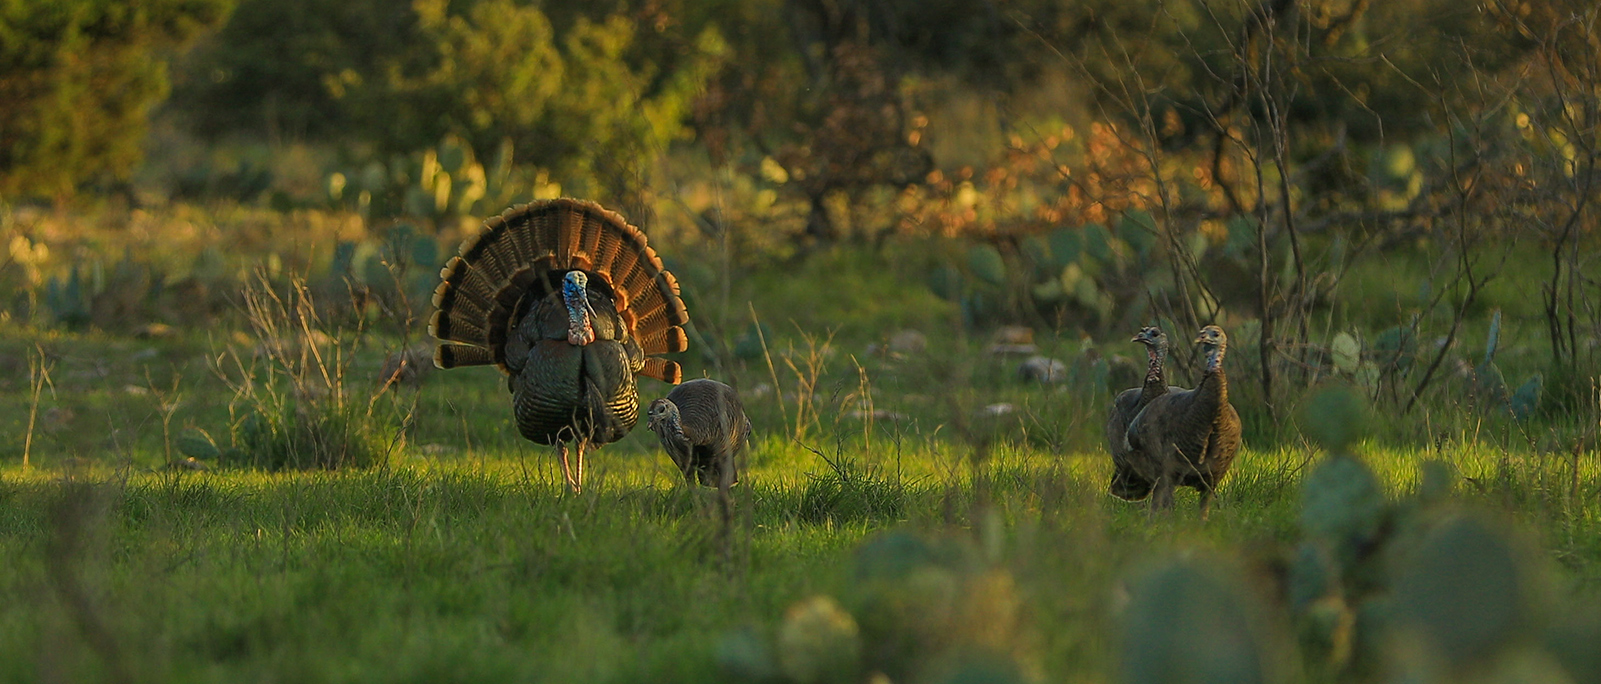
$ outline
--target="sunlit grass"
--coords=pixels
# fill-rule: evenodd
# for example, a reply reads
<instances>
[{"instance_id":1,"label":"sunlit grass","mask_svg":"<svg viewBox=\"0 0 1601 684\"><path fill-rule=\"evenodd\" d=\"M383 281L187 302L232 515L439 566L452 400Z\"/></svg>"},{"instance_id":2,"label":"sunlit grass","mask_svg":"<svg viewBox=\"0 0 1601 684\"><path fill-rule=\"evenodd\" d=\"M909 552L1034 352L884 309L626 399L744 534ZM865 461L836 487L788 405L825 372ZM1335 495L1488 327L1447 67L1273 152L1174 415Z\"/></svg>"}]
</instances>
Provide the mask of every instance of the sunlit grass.
<instances>
[{"instance_id":1,"label":"sunlit grass","mask_svg":"<svg viewBox=\"0 0 1601 684\"><path fill-rule=\"evenodd\" d=\"M812 452L770 436L760 443L736 495L739 513L732 535L720 535L709 495L680 485L666 457L648 450L604 452L583 495L566 494L547 450L530 448L435 457L411 454L383 468L352 472L150 471L91 464L72 469L5 470L0 490L0 552L11 560L0 582L0 675L20 682L53 670L88 679L105 675L105 655L82 636L81 620L98 621L114 639L119 668L159 681L237 681L265 677L303 681L675 681L716 679L714 647L730 629L775 623L788 605L813 593L849 590L844 572L851 547L878 529L909 527L972 539L1017 576L1050 680L1099 680L1112 666L1104 630L1113 624L1120 576L1166 550L1294 540L1300 478L1317 455L1298 448L1245 451L1206 524L1196 520L1193 496L1181 497L1176 514L1151 520L1143 508L1102 494L1110 466L1102 453L1055 454L1024 446L1002 446L977 465L964 445L935 441L893 450L891 442L844 448L838 456L878 467L876 478L838 492L836 516L806 516L806 489L833 470ZM1422 459L1448 456L1465 477L1464 498L1511 511L1539 531L1549 551L1581 581L1593 581L1601 570L1601 469L1593 459L1580 460L1577 481L1564 461L1479 447L1449 453L1359 448L1393 496L1412 491ZM94 598L89 617L62 600L56 573L77 573ZM900 503L892 518L852 513L891 486ZM87 531L65 560L51 555L63 528L81 523Z\"/></svg>"}]
</instances>

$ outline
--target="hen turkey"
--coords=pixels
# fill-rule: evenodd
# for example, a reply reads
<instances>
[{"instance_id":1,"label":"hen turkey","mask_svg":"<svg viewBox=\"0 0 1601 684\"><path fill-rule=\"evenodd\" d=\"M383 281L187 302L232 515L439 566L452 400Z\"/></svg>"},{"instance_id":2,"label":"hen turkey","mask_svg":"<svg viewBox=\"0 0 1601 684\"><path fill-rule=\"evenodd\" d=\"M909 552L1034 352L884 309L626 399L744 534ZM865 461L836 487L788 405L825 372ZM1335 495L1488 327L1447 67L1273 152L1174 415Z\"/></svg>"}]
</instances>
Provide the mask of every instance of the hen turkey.
<instances>
[{"instance_id":1,"label":"hen turkey","mask_svg":"<svg viewBox=\"0 0 1601 684\"><path fill-rule=\"evenodd\" d=\"M1139 475L1134 465L1139 456L1131 457L1126 435L1129 424L1152 400L1169 392L1185 391L1181 388L1166 385L1164 365L1168 350L1168 337L1158 327L1144 327L1131 341L1145 345L1148 358L1148 367L1142 387L1126 389L1118 394L1109 413L1105 429L1109 451L1115 467L1109 490L1112 495L1127 501L1140 501L1150 494L1153 483Z\"/></svg>"},{"instance_id":2,"label":"hen turkey","mask_svg":"<svg viewBox=\"0 0 1601 684\"><path fill-rule=\"evenodd\" d=\"M1227 344L1226 334L1214 324L1202 329L1195 342L1201 345L1205 363L1203 375L1193 390L1169 391L1153 399L1131 422L1126 433L1129 462L1139 477L1152 483L1152 510L1172 507L1174 489L1179 486L1193 487L1201 493L1200 508L1202 518L1206 516L1214 490L1227 474L1241 444L1241 425L1237 412L1229 402L1227 380L1222 366Z\"/></svg>"},{"instance_id":3,"label":"hen turkey","mask_svg":"<svg viewBox=\"0 0 1601 684\"><path fill-rule=\"evenodd\" d=\"M735 390L724 383L708 379L695 379L683 383L676 387L664 398L653 401L648 409L648 427L657 434L662 445L687 480L693 480L704 486L721 488L738 483L737 458L749 439L751 428Z\"/></svg>"},{"instance_id":4,"label":"hen turkey","mask_svg":"<svg viewBox=\"0 0 1601 684\"><path fill-rule=\"evenodd\" d=\"M582 488L585 449L615 442L634 428L638 417L637 374L676 384L682 375L678 363L656 356L687 349L687 315L677 284L639 230L593 202L564 198L517 206L487 220L441 271L442 282L434 293L430 333L441 341L434 359L439 368L494 364L507 375L515 421L524 438L556 447L568 486L575 492Z\"/></svg>"}]
</instances>

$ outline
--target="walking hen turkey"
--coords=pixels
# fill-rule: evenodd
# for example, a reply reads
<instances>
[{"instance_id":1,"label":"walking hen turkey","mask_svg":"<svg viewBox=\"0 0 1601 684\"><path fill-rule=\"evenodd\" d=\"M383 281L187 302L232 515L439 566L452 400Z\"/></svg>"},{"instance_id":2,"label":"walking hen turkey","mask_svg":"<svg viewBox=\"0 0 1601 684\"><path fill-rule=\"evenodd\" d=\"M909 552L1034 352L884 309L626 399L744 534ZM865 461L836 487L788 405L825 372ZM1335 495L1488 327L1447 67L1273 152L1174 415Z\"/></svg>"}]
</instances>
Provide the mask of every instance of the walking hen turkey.
<instances>
[{"instance_id":1,"label":"walking hen turkey","mask_svg":"<svg viewBox=\"0 0 1601 684\"><path fill-rule=\"evenodd\" d=\"M1128 427L1133 418L1154 399L1169 392L1180 392L1182 388L1166 385L1164 374L1164 364L1168 349L1168 337L1158 327L1144 327L1130 341L1145 345L1148 358L1148 367L1142 387L1126 389L1118 394L1109 413L1105 429L1108 446L1114 465L1114 473L1108 490L1112 495L1127 501L1140 501L1150 494L1153 483L1139 475L1129 454L1129 446L1126 437Z\"/></svg>"},{"instance_id":2,"label":"walking hen turkey","mask_svg":"<svg viewBox=\"0 0 1601 684\"><path fill-rule=\"evenodd\" d=\"M723 488L738 483L737 458L750 436L751 426L734 389L718 381L707 379L695 379L683 383L676 387L664 398L653 401L648 409L648 427L657 434L662 445L688 481L692 479L703 486Z\"/></svg>"},{"instance_id":3,"label":"walking hen turkey","mask_svg":"<svg viewBox=\"0 0 1601 684\"><path fill-rule=\"evenodd\" d=\"M1226 475L1241 443L1241 427L1238 414L1229 402L1226 376L1222 366L1228 339L1219 326L1209 325L1202 329L1195 342L1201 345L1205 364L1203 375L1194 390L1169 391L1155 398L1133 419L1127 431L1127 454L1134 472L1153 485L1151 504L1153 510L1171 508L1174 489L1180 485L1199 490L1201 517L1206 518L1213 492Z\"/></svg>"},{"instance_id":4,"label":"walking hen turkey","mask_svg":"<svg viewBox=\"0 0 1601 684\"><path fill-rule=\"evenodd\" d=\"M619 440L635 427L639 408L635 375L645 375L676 385L682 373L678 363L655 356L688 348L683 326L689 320L676 283L639 230L593 202L564 198L517 206L487 220L441 271L442 282L434 293L430 334L441 340L434 361L441 368L494 364L507 375L515 421L524 438L556 447L568 486L575 492L582 488L585 450ZM569 459L568 443L577 452Z\"/></svg>"}]
</instances>

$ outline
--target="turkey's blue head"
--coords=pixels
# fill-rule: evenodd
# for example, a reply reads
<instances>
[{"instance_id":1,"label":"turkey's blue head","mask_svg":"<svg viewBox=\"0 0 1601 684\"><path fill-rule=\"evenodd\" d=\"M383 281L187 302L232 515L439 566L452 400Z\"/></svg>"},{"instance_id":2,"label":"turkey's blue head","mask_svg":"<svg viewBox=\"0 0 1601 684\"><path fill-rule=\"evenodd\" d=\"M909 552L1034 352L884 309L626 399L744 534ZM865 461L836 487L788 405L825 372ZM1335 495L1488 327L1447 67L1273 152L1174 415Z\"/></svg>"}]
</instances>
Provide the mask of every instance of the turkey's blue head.
<instances>
[{"instance_id":1,"label":"turkey's blue head","mask_svg":"<svg viewBox=\"0 0 1601 684\"><path fill-rule=\"evenodd\" d=\"M595 335L590 319L590 307L587 294L587 276L584 272L575 270L567 273L563 279L562 290L562 297L569 316L569 332L568 339L571 344L581 346L594 341Z\"/></svg>"},{"instance_id":2,"label":"turkey's blue head","mask_svg":"<svg viewBox=\"0 0 1601 684\"><path fill-rule=\"evenodd\" d=\"M1208 325L1202 329L1194 342L1201 345L1203 354L1206 360L1206 370L1211 373L1220 369L1226 351L1227 337L1221 328L1215 325Z\"/></svg>"}]
</instances>

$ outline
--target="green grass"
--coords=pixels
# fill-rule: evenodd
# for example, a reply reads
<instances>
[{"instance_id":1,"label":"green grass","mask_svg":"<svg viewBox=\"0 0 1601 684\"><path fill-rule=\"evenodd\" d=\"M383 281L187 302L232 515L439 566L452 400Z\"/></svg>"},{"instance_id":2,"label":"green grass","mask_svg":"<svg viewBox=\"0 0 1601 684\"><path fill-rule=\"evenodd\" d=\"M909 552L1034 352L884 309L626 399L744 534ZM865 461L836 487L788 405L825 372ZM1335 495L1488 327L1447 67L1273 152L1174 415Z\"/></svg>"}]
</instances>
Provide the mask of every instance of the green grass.
<instances>
[{"instance_id":1,"label":"green grass","mask_svg":"<svg viewBox=\"0 0 1601 684\"><path fill-rule=\"evenodd\" d=\"M791 605L818 594L834 596L855 612L864 632L924 619L862 611L892 599L864 597L855 559L862 542L888 530L908 530L958 549L973 574L933 575L935 585L960 587L942 629L958 644L987 643L960 625L1006 623L1004 648L1035 681L1106 681L1117 677L1124 612L1144 570L1176 556L1233 558L1225 567L1267 606L1283 601L1274 573L1299 541L1300 481L1322 456L1298 436L1294 405L1281 425L1258 418L1207 523L1196 520L1194 494L1181 491L1177 513L1159 518L1103 494L1111 470L1100 436L1106 398L1077 387L1023 385L1005 364L938 335L927 359L868 356L861 336L825 351L809 422L796 440L797 384L782 355L806 346L791 335L771 341L785 402L756 388L772 379L763 360L736 362L719 376L742 387L758 435L726 528L710 495L686 488L646 429L593 453L586 492L567 495L551 451L517 439L502 380L490 369L434 373L420 389L386 393L374 403L379 428L394 429L408 413L400 445L382 466L364 471L270 473L226 466L200 472L165 467L173 438L193 426L226 440L233 398L211 367L226 338L160 341L43 333L0 340L0 440L21 446L31 410L27 361L38 345L51 360L53 387L41 393L28 470L7 456L0 476L0 681L595 682L728 681L742 645L782 642ZM1359 449L1392 500L1412 495L1425 459L1446 459L1461 473L1457 505L1491 511L1529 533L1564 595L1594 596L1601 587L1601 462L1542 447L1541 431L1572 430L1594 412L1526 426L1441 400L1447 385L1414 417L1379 416ZM373 340L357 354L346 385L364 397L385 345ZM851 414L870 393L873 408L900 414L867 424ZM1072 360L1078 341L1041 339L1045 351ZM998 401L1018 410L995 420L976 413ZM666 393L659 383L643 381L646 399ZM1306 665L1307 680L1328 678Z\"/></svg>"},{"instance_id":2,"label":"green grass","mask_svg":"<svg viewBox=\"0 0 1601 684\"><path fill-rule=\"evenodd\" d=\"M962 464L955 445L932 441L894 454L885 440L840 455L877 473L817 497L818 483L840 475L814 455L771 436L763 439L737 496L738 518L731 535L722 535L708 497L675 484L666 458L623 448L596 453L596 476L582 495L565 495L547 451L528 449L437 458L409 455L385 469L334 473L184 472L100 465L6 473L0 489L0 553L10 560L0 579L0 675L8 681L95 681L121 671L140 681L718 681L716 646L741 627L771 633L789 605L814 593L848 594L851 548L885 528L908 528L962 540L984 550L983 562L1012 572L1023 607L1028 657L1050 681L1101 681L1113 672L1119 588L1129 571L1177 549L1236 548L1294 540L1300 470L1312 454L1296 449L1246 451L1207 524L1193 519L1194 497L1181 499L1178 514L1152 522L1143 510L1101 495L1109 466L1101 453L1056 454L1025 446L999 448L981 465ZM1539 456L1472 449L1453 455L1471 483L1463 495L1488 508L1503 508L1536 530L1569 579L1592 588L1601 577L1601 477L1592 458L1580 464L1579 497L1567 498L1564 465ZM1385 449L1367 455L1392 494L1414 489L1421 452ZM79 606L65 598L73 583L90 598ZM110 635L100 644L85 636L96 629Z\"/></svg>"}]
</instances>

